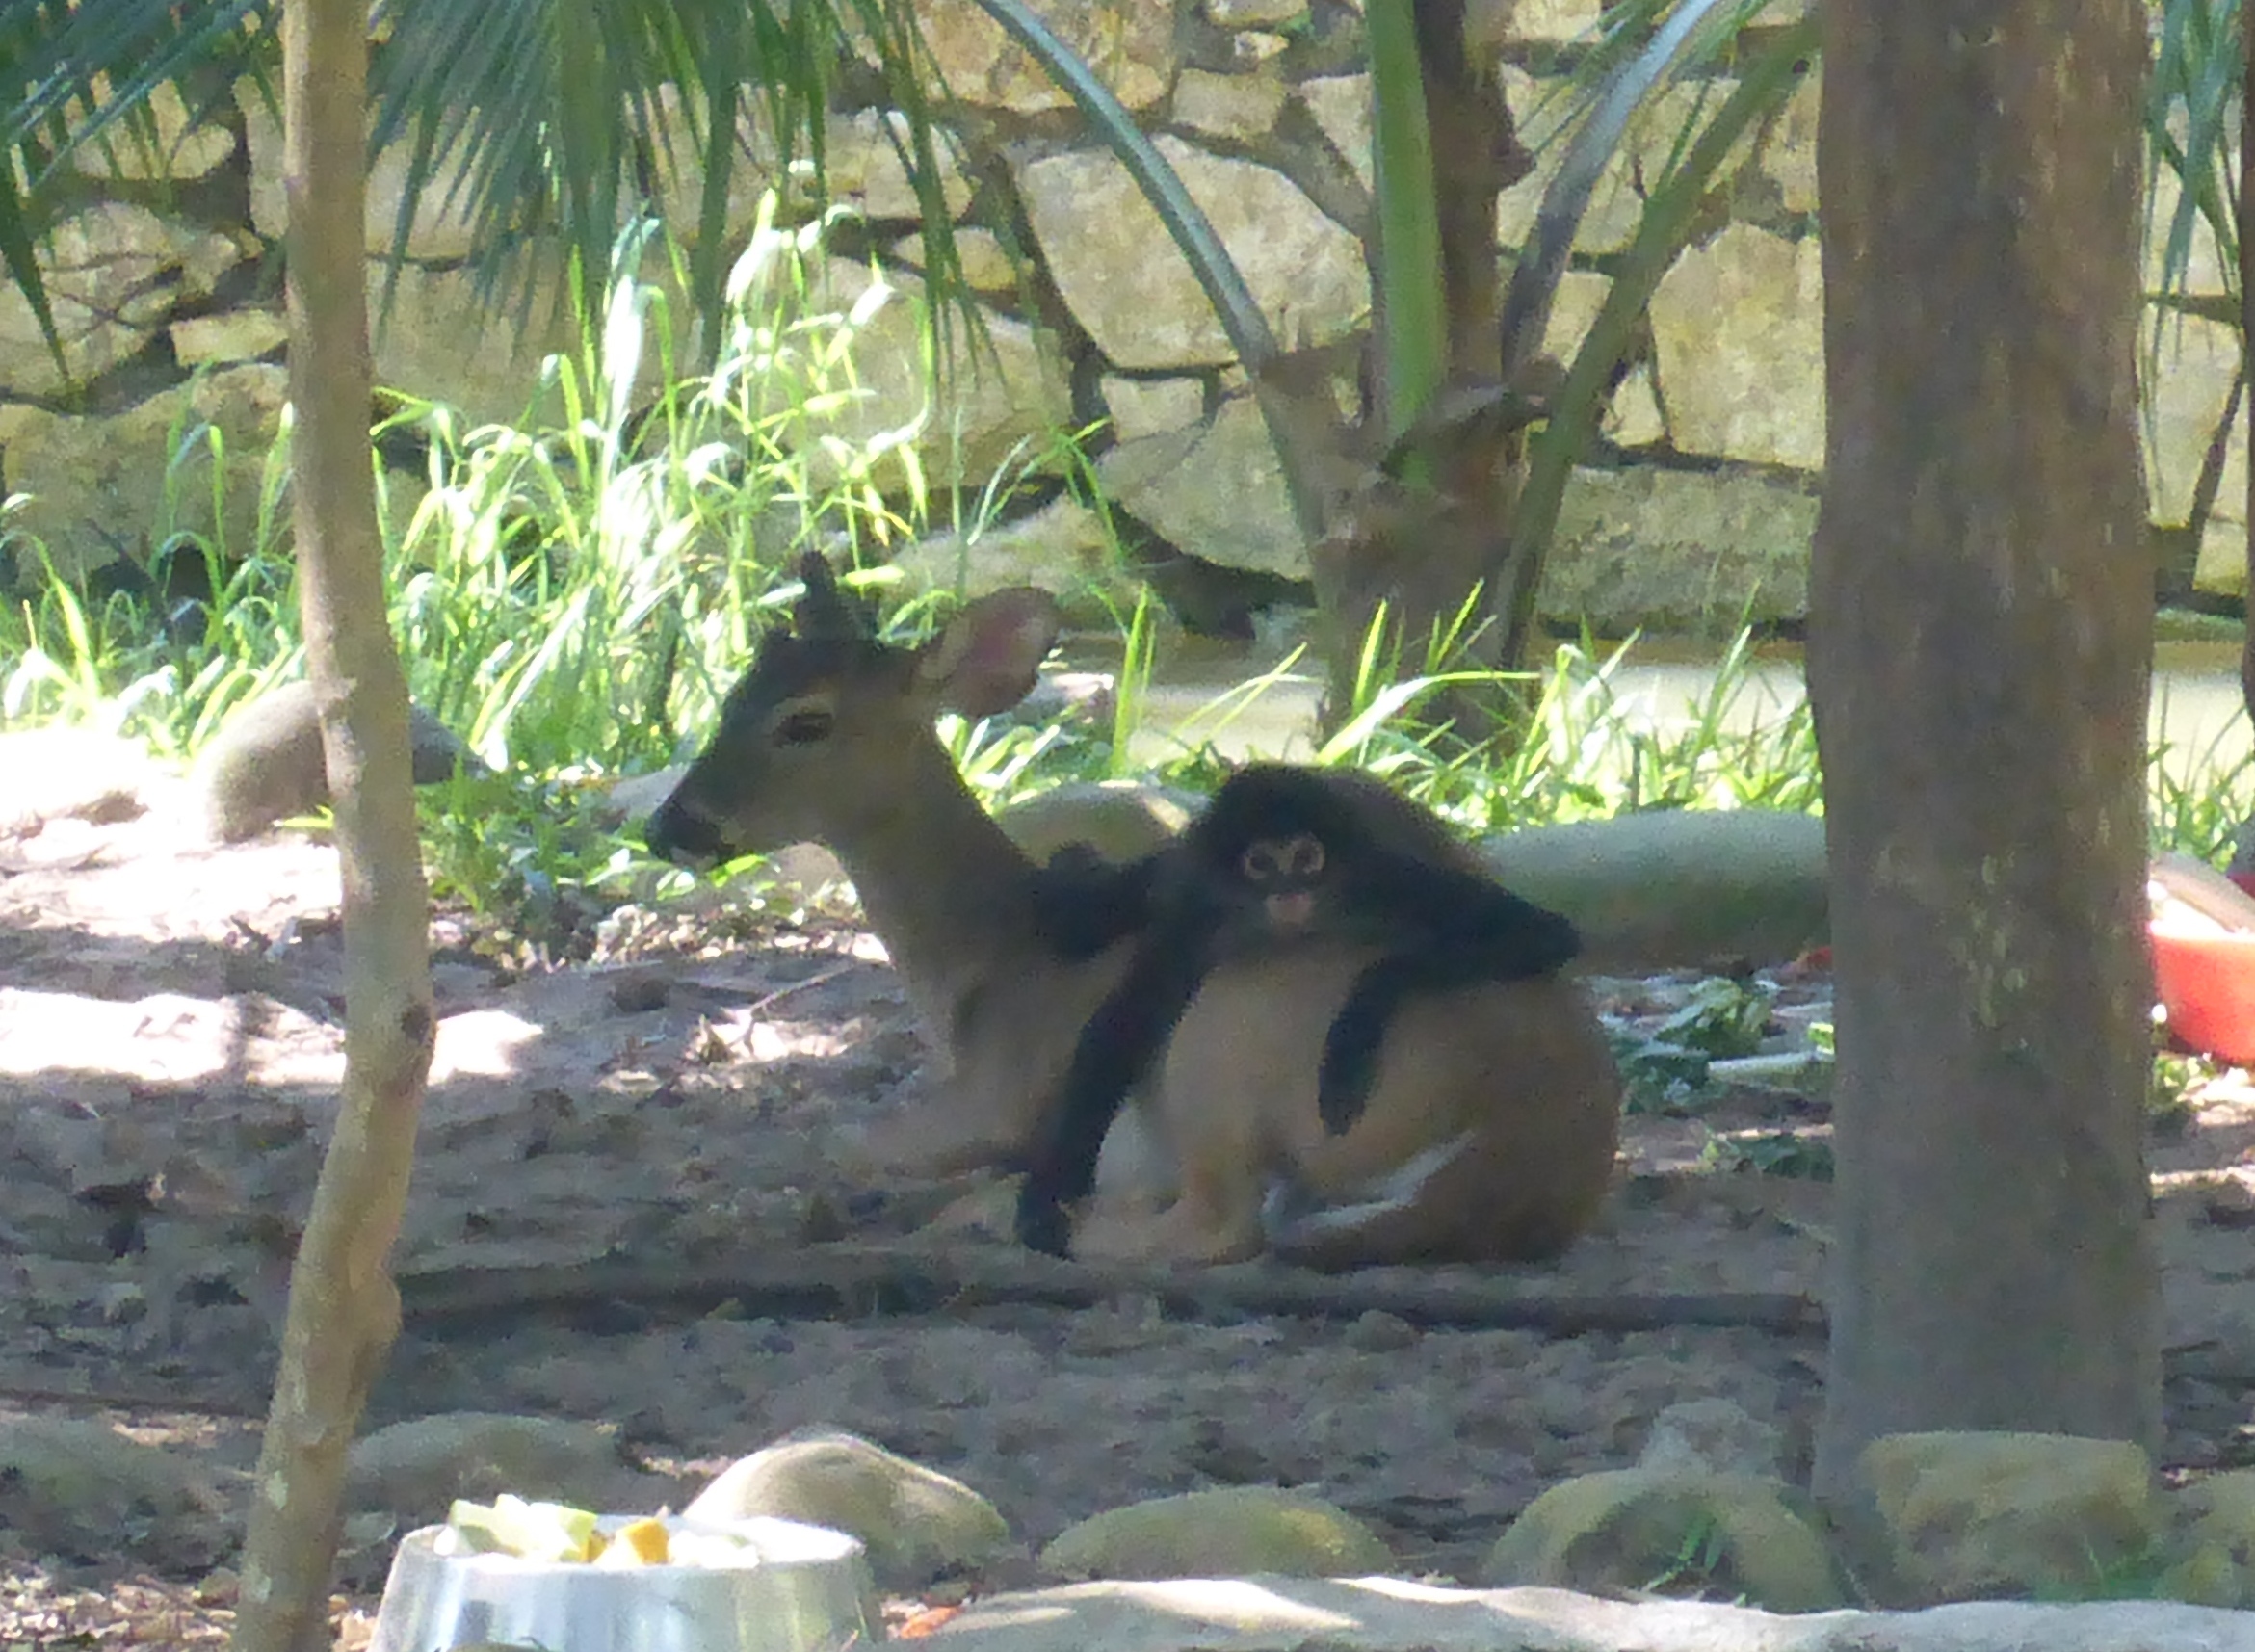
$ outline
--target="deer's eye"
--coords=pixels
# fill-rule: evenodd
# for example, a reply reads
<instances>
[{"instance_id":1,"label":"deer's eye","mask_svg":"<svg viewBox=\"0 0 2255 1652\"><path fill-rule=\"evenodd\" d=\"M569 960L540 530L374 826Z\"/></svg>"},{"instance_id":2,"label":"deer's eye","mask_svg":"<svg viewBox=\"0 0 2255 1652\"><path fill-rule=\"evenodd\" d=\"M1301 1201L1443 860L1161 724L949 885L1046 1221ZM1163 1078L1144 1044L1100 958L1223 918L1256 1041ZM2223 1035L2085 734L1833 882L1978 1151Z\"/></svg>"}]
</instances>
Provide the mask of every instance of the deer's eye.
<instances>
[{"instance_id":1,"label":"deer's eye","mask_svg":"<svg viewBox=\"0 0 2255 1652\"><path fill-rule=\"evenodd\" d=\"M824 709L806 708L789 713L780 719L774 729L774 742L779 746L802 746L820 742L829 737L834 720L832 713Z\"/></svg>"}]
</instances>

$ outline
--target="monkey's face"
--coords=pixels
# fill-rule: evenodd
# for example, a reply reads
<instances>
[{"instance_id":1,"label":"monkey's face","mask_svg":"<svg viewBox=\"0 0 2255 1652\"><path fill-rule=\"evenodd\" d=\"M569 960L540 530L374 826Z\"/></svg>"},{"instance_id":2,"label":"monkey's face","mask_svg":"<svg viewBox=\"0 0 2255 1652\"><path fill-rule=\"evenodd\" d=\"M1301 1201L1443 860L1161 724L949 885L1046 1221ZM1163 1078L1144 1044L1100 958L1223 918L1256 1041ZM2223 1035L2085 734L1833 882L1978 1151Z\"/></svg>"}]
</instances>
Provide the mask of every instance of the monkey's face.
<instances>
[{"instance_id":1,"label":"monkey's face","mask_svg":"<svg viewBox=\"0 0 2255 1652\"><path fill-rule=\"evenodd\" d=\"M1290 935L1305 931L1317 920L1318 893L1325 873L1326 855L1321 839L1304 832L1286 836L1256 839L1239 856L1239 872L1249 892L1260 901L1265 920L1274 932Z\"/></svg>"}]
</instances>

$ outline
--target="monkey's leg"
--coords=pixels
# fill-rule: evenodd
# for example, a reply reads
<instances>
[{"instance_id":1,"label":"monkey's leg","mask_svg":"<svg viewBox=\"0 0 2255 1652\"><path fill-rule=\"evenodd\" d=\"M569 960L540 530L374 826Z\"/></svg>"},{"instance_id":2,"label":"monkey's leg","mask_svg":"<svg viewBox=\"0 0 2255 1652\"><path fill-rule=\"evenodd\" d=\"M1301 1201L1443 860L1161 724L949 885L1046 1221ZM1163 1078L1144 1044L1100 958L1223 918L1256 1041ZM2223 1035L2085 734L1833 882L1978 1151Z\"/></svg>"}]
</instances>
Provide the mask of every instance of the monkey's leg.
<instances>
[{"instance_id":1,"label":"monkey's leg","mask_svg":"<svg viewBox=\"0 0 2255 1652\"><path fill-rule=\"evenodd\" d=\"M1181 951L1140 950L1126 975L1084 1027L1052 1108L1030 1151L1013 1224L1019 1240L1031 1248L1062 1257L1070 1235L1066 1208L1090 1193L1103 1141L1131 1090L1142 1080L1194 994L1204 973L1203 948L1194 935Z\"/></svg>"},{"instance_id":2,"label":"monkey's leg","mask_svg":"<svg viewBox=\"0 0 2255 1652\"><path fill-rule=\"evenodd\" d=\"M1531 953L1523 949L1519 932L1476 942L1444 942L1381 957L1363 968L1326 1033L1318 1077L1318 1112L1329 1135L1344 1135L1361 1117L1375 1080L1379 1055L1394 1017L1406 999L1421 993L1444 990L1478 981L1509 981L1550 972L1566 961L1553 951Z\"/></svg>"}]
</instances>

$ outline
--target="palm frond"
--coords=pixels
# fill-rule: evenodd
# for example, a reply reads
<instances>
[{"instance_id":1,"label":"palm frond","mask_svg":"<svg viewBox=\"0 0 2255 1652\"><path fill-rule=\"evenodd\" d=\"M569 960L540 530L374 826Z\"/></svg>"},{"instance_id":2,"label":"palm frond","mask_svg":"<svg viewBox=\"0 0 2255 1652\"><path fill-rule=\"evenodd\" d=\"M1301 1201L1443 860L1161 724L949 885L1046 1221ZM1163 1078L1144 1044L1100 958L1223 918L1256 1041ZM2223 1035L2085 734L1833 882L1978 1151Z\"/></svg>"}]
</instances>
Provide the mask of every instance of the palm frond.
<instances>
[{"instance_id":1,"label":"palm frond","mask_svg":"<svg viewBox=\"0 0 2255 1652\"><path fill-rule=\"evenodd\" d=\"M558 249L584 302L605 290L618 229L701 168L691 255L694 297L709 322L718 312L726 266L730 182L747 161L748 113L764 114L765 166L782 173L803 153L820 178L824 162L823 117L839 72L851 62L874 62L889 99L907 117L902 158L924 217L927 277L935 293L952 300L960 281L932 139L929 64L908 0L753 0L748 4L681 7L665 0L379 0L375 18L382 42L372 65L373 147L406 143L407 163L393 249L394 266L404 254L416 204L432 193L469 221L482 283L529 297L530 251Z\"/></svg>"}]
</instances>

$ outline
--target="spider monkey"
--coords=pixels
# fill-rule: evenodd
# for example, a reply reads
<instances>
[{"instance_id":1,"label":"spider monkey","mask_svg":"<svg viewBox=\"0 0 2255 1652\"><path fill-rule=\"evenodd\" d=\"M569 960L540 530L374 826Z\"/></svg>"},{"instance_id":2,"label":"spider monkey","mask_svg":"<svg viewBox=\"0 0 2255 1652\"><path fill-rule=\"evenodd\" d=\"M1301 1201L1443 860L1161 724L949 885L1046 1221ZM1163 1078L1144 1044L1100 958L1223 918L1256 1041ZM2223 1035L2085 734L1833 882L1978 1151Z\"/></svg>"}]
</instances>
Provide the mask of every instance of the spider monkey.
<instances>
[{"instance_id":1,"label":"spider monkey","mask_svg":"<svg viewBox=\"0 0 2255 1652\"><path fill-rule=\"evenodd\" d=\"M1329 1134L1345 1134L1363 1113L1386 1031L1397 1009L1410 996L1477 981L1520 979L1560 969L1580 951L1572 923L1506 890L1439 819L1365 774L1258 763L1234 772L1179 840L1135 862L1110 866L1084 844L1060 850L1036 880L1036 921L1045 941L1069 957L1088 957L1130 932L1139 935L1128 970L1084 1027L1021 1190L1016 1231L1029 1247L1063 1255L1066 1246L1065 1207L1090 1191L1099 1146L1125 1097L1143 1076L1212 967L1225 958L1318 936L1380 945L1386 952L1362 969L1327 1032L1319 1070L1318 1111Z\"/></svg>"}]
</instances>

